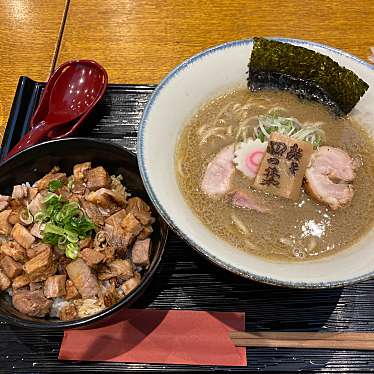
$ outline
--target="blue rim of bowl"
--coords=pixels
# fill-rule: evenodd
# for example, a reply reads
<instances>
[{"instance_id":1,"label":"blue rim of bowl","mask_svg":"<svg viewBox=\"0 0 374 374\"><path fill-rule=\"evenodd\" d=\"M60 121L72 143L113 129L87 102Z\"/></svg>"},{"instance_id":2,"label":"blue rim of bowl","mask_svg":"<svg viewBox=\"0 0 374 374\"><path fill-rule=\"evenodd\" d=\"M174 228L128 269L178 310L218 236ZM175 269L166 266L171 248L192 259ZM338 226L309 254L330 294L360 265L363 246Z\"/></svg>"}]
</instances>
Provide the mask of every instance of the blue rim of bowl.
<instances>
[{"instance_id":1,"label":"blue rim of bowl","mask_svg":"<svg viewBox=\"0 0 374 374\"><path fill-rule=\"evenodd\" d=\"M137 151L140 174L143 180L144 185L152 202L160 214L174 231L184 240L210 261L222 268L245 278L267 284L292 288L309 289L317 289L341 287L372 278L374 275L374 271L365 274L361 276L340 281L316 282L290 282L273 278L242 270L223 261L197 244L193 239L184 234L183 230L179 228L158 199L151 185L145 163L144 152L144 133L148 120L148 116L157 98L161 91L174 77L194 63L198 61L206 56L224 49L253 44L253 39L243 39L229 42L209 48L191 57L183 62L175 68L161 81L152 94L144 110L138 131L137 146ZM300 46L311 46L318 47L323 49L348 58L374 71L374 66L348 53L332 47L317 43L299 39L295 39L275 37L271 39Z\"/></svg>"}]
</instances>

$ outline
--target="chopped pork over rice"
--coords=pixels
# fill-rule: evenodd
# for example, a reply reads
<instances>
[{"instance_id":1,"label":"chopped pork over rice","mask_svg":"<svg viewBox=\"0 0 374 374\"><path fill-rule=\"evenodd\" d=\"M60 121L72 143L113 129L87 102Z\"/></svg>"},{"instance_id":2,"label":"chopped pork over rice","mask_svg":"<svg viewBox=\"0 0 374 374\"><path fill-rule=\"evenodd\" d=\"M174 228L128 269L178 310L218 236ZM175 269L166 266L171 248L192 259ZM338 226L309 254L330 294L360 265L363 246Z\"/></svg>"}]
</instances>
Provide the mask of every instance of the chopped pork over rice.
<instances>
[{"instance_id":1,"label":"chopped pork over rice","mask_svg":"<svg viewBox=\"0 0 374 374\"><path fill-rule=\"evenodd\" d=\"M130 197L121 181L122 177L110 176L102 166L92 167L90 162L74 165L73 176L68 176L55 167L46 175L31 186L27 183L14 186L11 196L0 196L0 290L8 292L12 297L12 304L18 311L33 317L56 317L62 320L74 320L94 314L116 303L130 293L141 283L142 275L150 263L152 225L154 221L149 207L140 197Z\"/></svg>"}]
</instances>

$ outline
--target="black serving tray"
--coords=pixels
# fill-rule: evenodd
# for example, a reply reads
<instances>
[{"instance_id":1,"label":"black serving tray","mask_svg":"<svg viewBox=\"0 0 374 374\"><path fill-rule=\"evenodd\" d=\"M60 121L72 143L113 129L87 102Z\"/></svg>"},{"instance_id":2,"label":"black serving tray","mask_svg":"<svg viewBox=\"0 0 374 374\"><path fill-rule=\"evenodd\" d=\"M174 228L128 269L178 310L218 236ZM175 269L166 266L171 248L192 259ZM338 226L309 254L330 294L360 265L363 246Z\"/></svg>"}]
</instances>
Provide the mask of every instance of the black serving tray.
<instances>
[{"instance_id":1,"label":"black serving tray","mask_svg":"<svg viewBox=\"0 0 374 374\"><path fill-rule=\"evenodd\" d=\"M274 287L246 280L220 269L206 260L171 232L168 240L166 250L158 270L145 294L133 307L146 308L228 311L244 311L246 315L246 330L308 331L329 330L374 331L374 279L348 287L326 290L298 290ZM203 366L85 362L62 362L57 359L63 333L55 331L36 331L13 327L2 321L0 325L0 372L35 373L52 373L65 371L70 373L93 372L118 372L122 371L141 372L210 372L214 371L249 372L340 372L352 372L361 373L374 371L374 352L364 351L269 348L251 348L247 350L248 367L215 367ZM117 143L135 152L137 129L145 104L155 87L147 85L109 85L106 95L88 120L81 135L98 138ZM21 76L3 141L0 157L4 156L26 131L45 84Z\"/></svg>"}]
</instances>

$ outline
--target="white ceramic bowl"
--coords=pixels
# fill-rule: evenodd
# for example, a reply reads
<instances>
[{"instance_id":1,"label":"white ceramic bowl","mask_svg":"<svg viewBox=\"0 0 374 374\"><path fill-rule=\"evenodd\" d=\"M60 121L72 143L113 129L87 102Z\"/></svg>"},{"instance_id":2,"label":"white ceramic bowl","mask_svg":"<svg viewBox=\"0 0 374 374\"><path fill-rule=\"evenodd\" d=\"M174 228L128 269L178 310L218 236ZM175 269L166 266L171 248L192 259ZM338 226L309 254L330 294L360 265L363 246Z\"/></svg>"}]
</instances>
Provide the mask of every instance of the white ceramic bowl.
<instances>
[{"instance_id":1,"label":"white ceramic bowl","mask_svg":"<svg viewBox=\"0 0 374 374\"><path fill-rule=\"evenodd\" d=\"M374 276L374 230L351 248L320 260L296 263L274 262L247 253L235 248L215 235L202 224L185 201L177 184L175 168L175 148L182 129L186 123L201 105L231 88L246 84L247 65L253 43L252 39L231 42L203 51L184 62L171 72L158 86L151 97L145 110L139 130L138 141L138 155L141 174L146 188L156 208L175 231L202 254L221 267L250 279L283 286L303 288L316 288L335 287L353 283ZM277 39L308 48L329 56L343 66L349 68L369 84L370 88L355 108L352 114L361 118L361 122L374 133L374 67L352 55L330 47L306 41L290 39Z\"/></svg>"}]
</instances>

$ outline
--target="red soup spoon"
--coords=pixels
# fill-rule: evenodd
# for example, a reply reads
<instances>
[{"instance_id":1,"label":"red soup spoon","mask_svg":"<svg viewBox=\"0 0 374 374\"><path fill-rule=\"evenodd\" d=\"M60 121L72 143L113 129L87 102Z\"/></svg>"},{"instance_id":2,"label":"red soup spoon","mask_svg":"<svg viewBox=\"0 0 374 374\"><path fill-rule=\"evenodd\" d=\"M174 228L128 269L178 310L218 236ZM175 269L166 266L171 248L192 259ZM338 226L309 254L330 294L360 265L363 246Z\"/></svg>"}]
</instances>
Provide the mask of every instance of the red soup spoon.
<instances>
[{"instance_id":1,"label":"red soup spoon","mask_svg":"<svg viewBox=\"0 0 374 374\"><path fill-rule=\"evenodd\" d=\"M20 151L47 138L51 139L62 138L71 135L82 123L103 95L106 89L108 81L108 77L104 68L96 62L88 60L68 61L60 66L52 75L48 81L40 102L32 118L29 132L22 138L12 150L8 153L7 158L11 157Z\"/></svg>"}]
</instances>

